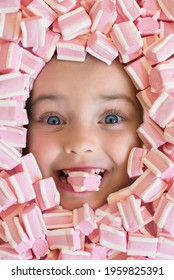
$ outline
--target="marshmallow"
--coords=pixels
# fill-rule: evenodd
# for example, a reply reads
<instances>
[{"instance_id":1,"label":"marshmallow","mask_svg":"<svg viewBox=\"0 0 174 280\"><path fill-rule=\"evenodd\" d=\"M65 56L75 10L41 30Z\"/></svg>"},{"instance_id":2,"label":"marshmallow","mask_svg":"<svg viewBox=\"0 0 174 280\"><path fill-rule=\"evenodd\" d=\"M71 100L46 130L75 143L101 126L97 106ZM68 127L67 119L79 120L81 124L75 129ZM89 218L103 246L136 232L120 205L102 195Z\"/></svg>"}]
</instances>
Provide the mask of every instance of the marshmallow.
<instances>
[{"instance_id":1,"label":"marshmallow","mask_svg":"<svg viewBox=\"0 0 174 280\"><path fill-rule=\"evenodd\" d=\"M22 12L17 12L19 13L13 13L9 14L1 13L0 16L0 38L1 38L8 41L15 41L15 42L19 39L20 31L21 13Z\"/></svg>"},{"instance_id":2,"label":"marshmallow","mask_svg":"<svg viewBox=\"0 0 174 280\"><path fill-rule=\"evenodd\" d=\"M62 39L59 40L57 44L57 59L63 60L78 61L82 62L85 60L86 56L86 48L87 40L82 38L76 38L74 39L73 39L66 41Z\"/></svg>"},{"instance_id":3,"label":"marshmallow","mask_svg":"<svg viewBox=\"0 0 174 280\"><path fill-rule=\"evenodd\" d=\"M158 3L161 9L167 18L171 20L174 20L174 3L169 0L157 0Z\"/></svg>"},{"instance_id":4,"label":"marshmallow","mask_svg":"<svg viewBox=\"0 0 174 280\"><path fill-rule=\"evenodd\" d=\"M39 16L43 18L45 27L48 27L56 20L57 16L56 12L52 9L45 3L47 1L37 0L32 0L22 12L25 17Z\"/></svg>"},{"instance_id":5,"label":"marshmallow","mask_svg":"<svg viewBox=\"0 0 174 280\"><path fill-rule=\"evenodd\" d=\"M114 59L118 56L118 51L117 49L113 43L108 37L101 33L97 31L96 33L92 34L91 35L88 40L86 49L88 53L104 62L109 65L111 64Z\"/></svg>"},{"instance_id":6,"label":"marshmallow","mask_svg":"<svg viewBox=\"0 0 174 280\"><path fill-rule=\"evenodd\" d=\"M108 198L107 196L107 200L109 207L109 211L110 209L111 213L114 213L118 211L117 205L117 201L118 202L130 196L131 194L132 196L132 191L130 187L125 187L127 188L124 188L114 193L109 194Z\"/></svg>"},{"instance_id":7,"label":"marshmallow","mask_svg":"<svg viewBox=\"0 0 174 280\"><path fill-rule=\"evenodd\" d=\"M10 219L5 222L2 222L2 225L4 229L7 240L11 246L11 247L15 249L15 251L19 253L19 254L27 252L31 247L31 242L28 237L21 225L18 217L13 217L15 218Z\"/></svg>"},{"instance_id":8,"label":"marshmallow","mask_svg":"<svg viewBox=\"0 0 174 280\"><path fill-rule=\"evenodd\" d=\"M173 22L168 23L170 22L168 22L160 21L160 35L159 33L161 39L162 38L166 37L166 36L171 34L172 32L173 34L174 24Z\"/></svg>"},{"instance_id":9,"label":"marshmallow","mask_svg":"<svg viewBox=\"0 0 174 280\"><path fill-rule=\"evenodd\" d=\"M25 148L26 146L26 137L27 129L23 127L4 126L0 126L0 139L1 139L9 145L14 146L12 147Z\"/></svg>"},{"instance_id":10,"label":"marshmallow","mask_svg":"<svg viewBox=\"0 0 174 280\"><path fill-rule=\"evenodd\" d=\"M45 40L45 33L46 29L44 25L44 21L42 17L36 16L35 17L25 18L21 20L21 26L22 36L21 40L23 47L27 48L30 47L40 47L44 46Z\"/></svg>"},{"instance_id":11,"label":"marshmallow","mask_svg":"<svg viewBox=\"0 0 174 280\"><path fill-rule=\"evenodd\" d=\"M55 207L57 205L59 205L60 200L60 196L55 183L52 177L50 177L46 179L42 179L34 183L33 185L36 195L36 201L38 205L42 211Z\"/></svg>"},{"instance_id":12,"label":"marshmallow","mask_svg":"<svg viewBox=\"0 0 174 280\"><path fill-rule=\"evenodd\" d=\"M122 252L126 252L127 247L127 243L126 239L127 237L127 233L124 231L111 226L108 226L104 224L101 224L100 227L100 245L104 246L104 247Z\"/></svg>"},{"instance_id":13,"label":"marshmallow","mask_svg":"<svg viewBox=\"0 0 174 280\"><path fill-rule=\"evenodd\" d=\"M73 226L73 215L72 211L64 210L50 210L48 213L48 211L43 213L43 218L47 229L51 230L52 229L69 228Z\"/></svg>"},{"instance_id":14,"label":"marshmallow","mask_svg":"<svg viewBox=\"0 0 174 280\"><path fill-rule=\"evenodd\" d=\"M0 215L1 218L3 218L1 219L5 221L9 219L14 218L14 217L19 215L22 210L29 204L25 203L16 203L17 200L15 196L15 200L11 206L6 209L6 210L1 212ZM12 191L12 193L14 197L14 193Z\"/></svg>"},{"instance_id":15,"label":"marshmallow","mask_svg":"<svg viewBox=\"0 0 174 280\"><path fill-rule=\"evenodd\" d=\"M11 72L15 72L19 71L20 66L22 57L23 50L22 49L18 44L12 42L8 42L1 45L0 46L0 54L1 58L0 65L0 73L4 73L5 74Z\"/></svg>"},{"instance_id":16,"label":"marshmallow","mask_svg":"<svg viewBox=\"0 0 174 280\"><path fill-rule=\"evenodd\" d=\"M158 244L157 249L157 255L156 253L157 257L165 258L163 259L167 260L167 259L169 260L174 258L174 239L166 238L162 236L159 236Z\"/></svg>"},{"instance_id":17,"label":"marshmallow","mask_svg":"<svg viewBox=\"0 0 174 280\"><path fill-rule=\"evenodd\" d=\"M151 87L151 91L154 92L160 92L160 93L164 91L171 91L173 88L174 67L174 61L171 59L170 59L163 62L161 63L151 69L150 68L149 77L149 82Z\"/></svg>"},{"instance_id":18,"label":"marshmallow","mask_svg":"<svg viewBox=\"0 0 174 280\"><path fill-rule=\"evenodd\" d=\"M90 260L91 258L91 254L88 252L80 250L76 251L73 252L73 251L65 249L62 249L60 252L58 259L59 260Z\"/></svg>"},{"instance_id":19,"label":"marshmallow","mask_svg":"<svg viewBox=\"0 0 174 280\"><path fill-rule=\"evenodd\" d=\"M139 90L143 90L147 87L149 86L149 72L151 69L152 68L150 64L146 58L144 57L142 57L124 67L125 71L128 73L132 80L134 84L138 91ZM140 70L141 68L141 72Z\"/></svg>"},{"instance_id":20,"label":"marshmallow","mask_svg":"<svg viewBox=\"0 0 174 280\"><path fill-rule=\"evenodd\" d=\"M3 211L10 207L11 205L15 204L17 200L16 197L9 186L5 179L4 179L0 177L0 213L3 209Z\"/></svg>"},{"instance_id":21,"label":"marshmallow","mask_svg":"<svg viewBox=\"0 0 174 280\"><path fill-rule=\"evenodd\" d=\"M17 198L18 203L23 203L29 201L33 199L35 199L36 195L32 186L31 180L28 180L27 176L26 176L25 172L20 172L11 176L7 179L10 185L10 186L15 194Z\"/></svg>"},{"instance_id":22,"label":"marshmallow","mask_svg":"<svg viewBox=\"0 0 174 280\"><path fill-rule=\"evenodd\" d=\"M129 233L128 236L128 243L127 254L131 256L131 255L136 256L145 256L154 258L156 257L156 253L158 241L158 238L151 236L142 235L142 234Z\"/></svg>"},{"instance_id":23,"label":"marshmallow","mask_svg":"<svg viewBox=\"0 0 174 280\"><path fill-rule=\"evenodd\" d=\"M83 1L84 0L80 1L81 6L89 13L93 5L95 4L96 0L85 0Z\"/></svg>"},{"instance_id":24,"label":"marshmallow","mask_svg":"<svg viewBox=\"0 0 174 280\"><path fill-rule=\"evenodd\" d=\"M76 4L77 0L63 0L59 1L55 0L44 0L51 8L59 14L63 14L68 12L74 8Z\"/></svg>"},{"instance_id":25,"label":"marshmallow","mask_svg":"<svg viewBox=\"0 0 174 280\"><path fill-rule=\"evenodd\" d=\"M33 244L32 247L32 251L38 260L39 259L43 257L49 252L48 248L48 244L46 240L44 239L46 238L41 237L37 239L36 239Z\"/></svg>"},{"instance_id":26,"label":"marshmallow","mask_svg":"<svg viewBox=\"0 0 174 280\"><path fill-rule=\"evenodd\" d=\"M171 34L167 36L156 41L148 47L144 49L143 53L150 62L152 65L163 61L167 59L174 54L174 49L173 51L174 45L174 34Z\"/></svg>"},{"instance_id":27,"label":"marshmallow","mask_svg":"<svg viewBox=\"0 0 174 280\"><path fill-rule=\"evenodd\" d=\"M159 6L156 0L143 0L139 1L141 3L139 4L142 9L142 13L141 15L142 17L147 16L151 16L155 18L158 18L160 14L160 10L161 11Z\"/></svg>"},{"instance_id":28,"label":"marshmallow","mask_svg":"<svg viewBox=\"0 0 174 280\"><path fill-rule=\"evenodd\" d=\"M8 145L2 140L0 140L0 153L1 157L0 160L0 169L2 169L9 170L13 168L21 162L21 154L14 148L9 145Z\"/></svg>"},{"instance_id":29,"label":"marshmallow","mask_svg":"<svg viewBox=\"0 0 174 280\"><path fill-rule=\"evenodd\" d=\"M90 208L88 204L84 204L83 207L78 208L73 210L73 224L75 229L79 229L83 234L88 235L96 228L96 224L94 218L94 213L92 209L93 208Z\"/></svg>"},{"instance_id":30,"label":"marshmallow","mask_svg":"<svg viewBox=\"0 0 174 280\"><path fill-rule=\"evenodd\" d=\"M47 62L51 59L54 54L56 47L60 37L60 35L55 33L48 29L45 34L45 42L43 46L37 46L32 48L32 50L36 55L40 57L46 62Z\"/></svg>"},{"instance_id":31,"label":"marshmallow","mask_svg":"<svg viewBox=\"0 0 174 280\"><path fill-rule=\"evenodd\" d=\"M144 18L139 18L137 19L135 24L141 35L142 36L146 36L158 34L160 33L159 23L156 18L150 17L142 17Z\"/></svg>"},{"instance_id":32,"label":"marshmallow","mask_svg":"<svg viewBox=\"0 0 174 280\"><path fill-rule=\"evenodd\" d=\"M20 254L18 254L8 243L6 244L0 245L0 260L27 260L32 259L32 252L33 251L29 250L27 252Z\"/></svg>"},{"instance_id":33,"label":"marshmallow","mask_svg":"<svg viewBox=\"0 0 174 280\"><path fill-rule=\"evenodd\" d=\"M11 0L5 1L6 0L0 2L0 13L13 13L18 12L18 11L20 8L20 0Z\"/></svg>"},{"instance_id":34,"label":"marshmallow","mask_svg":"<svg viewBox=\"0 0 174 280\"><path fill-rule=\"evenodd\" d=\"M91 22L90 18L82 6L64 15L61 15L58 19L59 27L62 34L64 40L70 40L76 37L77 36L88 33L90 30Z\"/></svg>"},{"instance_id":35,"label":"marshmallow","mask_svg":"<svg viewBox=\"0 0 174 280\"><path fill-rule=\"evenodd\" d=\"M128 21L117 24L114 24L114 25L110 34L113 41L118 50L121 54L125 54L129 55L135 53L140 52L143 45L143 42L139 32L136 27L132 21Z\"/></svg>"},{"instance_id":36,"label":"marshmallow","mask_svg":"<svg viewBox=\"0 0 174 280\"><path fill-rule=\"evenodd\" d=\"M107 34L110 30L116 19L117 18L116 5L115 1L111 0L106 1L100 0L101 1L96 1L91 10L90 11L89 15L92 20L91 32L94 32L99 31L105 34Z\"/></svg>"},{"instance_id":37,"label":"marshmallow","mask_svg":"<svg viewBox=\"0 0 174 280\"><path fill-rule=\"evenodd\" d=\"M171 186L166 194L166 199L167 199L172 202L174 203L174 184L173 182L172 186Z\"/></svg>"},{"instance_id":38,"label":"marshmallow","mask_svg":"<svg viewBox=\"0 0 174 280\"><path fill-rule=\"evenodd\" d=\"M151 202L159 198L167 188L167 185L165 181L160 178L156 177L148 168L136 181L132 183L131 187L135 195L136 195L142 199L142 201L146 202Z\"/></svg>"},{"instance_id":39,"label":"marshmallow","mask_svg":"<svg viewBox=\"0 0 174 280\"><path fill-rule=\"evenodd\" d=\"M68 228L66 229L55 229L50 231L49 229L47 232L47 239L49 246L49 247L51 250L56 249L65 249L73 251L79 250L81 249L80 240L80 232L78 231L76 231L72 228Z\"/></svg>"},{"instance_id":40,"label":"marshmallow","mask_svg":"<svg viewBox=\"0 0 174 280\"><path fill-rule=\"evenodd\" d=\"M76 192L91 191L97 191L99 186L100 186L101 180L101 176L96 174L90 174L87 172L77 171L73 171L69 173L68 176L67 180L68 182Z\"/></svg>"},{"instance_id":41,"label":"marshmallow","mask_svg":"<svg viewBox=\"0 0 174 280\"><path fill-rule=\"evenodd\" d=\"M139 136L143 142L146 146L148 148L152 148L150 147L157 148L161 146L166 143L166 140L164 138L164 133L160 127L152 121L150 120L149 120L140 125L140 126L137 130L137 132Z\"/></svg>"},{"instance_id":42,"label":"marshmallow","mask_svg":"<svg viewBox=\"0 0 174 280\"><path fill-rule=\"evenodd\" d=\"M122 16L124 20L129 20L133 21L138 17L141 15L141 9L136 0L117 0L117 10L121 16Z\"/></svg>"},{"instance_id":43,"label":"marshmallow","mask_svg":"<svg viewBox=\"0 0 174 280\"><path fill-rule=\"evenodd\" d=\"M164 137L167 142L174 144L174 122L169 123L165 128L164 131Z\"/></svg>"},{"instance_id":44,"label":"marshmallow","mask_svg":"<svg viewBox=\"0 0 174 280\"><path fill-rule=\"evenodd\" d=\"M26 232L28 235L31 241L33 242L39 238L44 237L47 231L47 230L44 223L41 211L38 206L34 203L32 203L32 204L23 209L21 213L20 214L20 219L25 228Z\"/></svg>"},{"instance_id":45,"label":"marshmallow","mask_svg":"<svg viewBox=\"0 0 174 280\"><path fill-rule=\"evenodd\" d=\"M156 41L160 39L159 38L158 35L148 35L150 36L146 36L142 38L143 40L143 50L149 46Z\"/></svg>"},{"instance_id":46,"label":"marshmallow","mask_svg":"<svg viewBox=\"0 0 174 280\"><path fill-rule=\"evenodd\" d=\"M164 179L169 179L172 177L173 177L174 164L165 154L160 151L156 149L152 148L151 150L147 152L147 153L143 159L143 163L147 166L149 170L153 172L157 177L160 177ZM170 172L172 174L167 174Z\"/></svg>"},{"instance_id":47,"label":"marshmallow","mask_svg":"<svg viewBox=\"0 0 174 280\"><path fill-rule=\"evenodd\" d=\"M31 153L29 153L21 157L21 163L17 166L15 168L15 172L25 172L25 176L33 183L41 179L42 179L42 175L39 167L33 154Z\"/></svg>"},{"instance_id":48,"label":"marshmallow","mask_svg":"<svg viewBox=\"0 0 174 280\"><path fill-rule=\"evenodd\" d=\"M151 107L152 105L159 96L161 94L157 93L152 93L150 89L150 87L146 88L145 90L141 91L138 92L137 95L136 95L143 108L148 111Z\"/></svg>"},{"instance_id":49,"label":"marshmallow","mask_svg":"<svg viewBox=\"0 0 174 280\"><path fill-rule=\"evenodd\" d=\"M134 147L131 151L129 155L127 166L127 171L130 178L135 178L143 174L143 169L144 165L143 163L143 159L145 156L147 152L147 150L145 149Z\"/></svg>"},{"instance_id":50,"label":"marshmallow","mask_svg":"<svg viewBox=\"0 0 174 280\"><path fill-rule=\"evenodd\" d=\"M173 120L174 116L174 95L170 94L166 92L164 92L160 94L160 95L156 100L151 107L149 111L149 115L159 126L163 128L169 123Z\"/></svg>"}]
</instances>

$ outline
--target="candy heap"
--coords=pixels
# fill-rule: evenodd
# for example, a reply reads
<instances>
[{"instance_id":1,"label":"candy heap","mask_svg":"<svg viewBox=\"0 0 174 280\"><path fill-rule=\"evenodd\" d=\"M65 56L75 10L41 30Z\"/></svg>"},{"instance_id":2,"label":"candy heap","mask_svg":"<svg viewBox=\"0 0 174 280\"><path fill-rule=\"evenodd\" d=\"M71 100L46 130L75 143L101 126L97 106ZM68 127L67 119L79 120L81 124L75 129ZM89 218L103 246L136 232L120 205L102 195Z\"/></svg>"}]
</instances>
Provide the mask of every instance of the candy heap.
<instances>
[{"instance_id":1,"label":"candy heap","mask_svg":"<svg viewBox=\"0 0 174 280\"><path fill-rule=\"evenodd\" d=\"M174 214L174 59L174 2L169 0L66 0L5 0L0 2L0 185L0 259L134 259L174 259L174 224L172 218ZM144 121L136 131L143 142L142 148L133 147L128 162L128 173L130 177L135 179L134 183L118 192L110 194L105 205L95 211L86 204L79 208L72 211L65 210L59 205L60 197L52 178L43 179L38 166L32 154L22 156L22 150L26 145L26 130L23 126L28 123L25 105L34 80L44 66L52 57L56 51L58 59L84 62L87 52L110 65L116 57L125 64L125 68L139 92L137 96L144 110ZM84 173L78 181L73 175L68 177L75 190L79 191L80 185L89 190L96 190L100 184L100 176L94 178L95 183L91 186L91 178L87 178Z\"/></svg>"}]
</instances>

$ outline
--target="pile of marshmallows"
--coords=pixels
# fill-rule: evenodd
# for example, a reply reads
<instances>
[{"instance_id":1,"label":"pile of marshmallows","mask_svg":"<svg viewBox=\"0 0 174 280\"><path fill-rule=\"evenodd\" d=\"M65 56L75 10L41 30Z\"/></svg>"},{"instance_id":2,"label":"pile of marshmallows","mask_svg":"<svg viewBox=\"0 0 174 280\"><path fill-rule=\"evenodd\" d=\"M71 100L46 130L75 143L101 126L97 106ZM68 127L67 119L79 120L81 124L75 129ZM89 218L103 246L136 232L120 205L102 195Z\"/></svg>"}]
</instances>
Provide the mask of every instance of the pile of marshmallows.
<instances>
[{"instance_id":1,"label":"pile of marshmallows","mask_svg":"<svg viewBox=\"0 0 174 280\"><path fill-rule=\"evenodd\" d=\"M174 175L174 2L170 0L54 0L5 0L0 2L0 259L87 259L174 259ZM52 178L43 179L35 159L32 154L22 155L22 150L26 145L26 130L23 126L28 123L25 105L34 80L44 66L52 57L56 50L57 59L84 62L87 52L109 65L117 56L124 65L125 70L130 76L138 91L137 97L144 110L144 120L137 132L143 143L142 148L134 147L130 153L127 170L130 177L135 179L133 184L117 192L110 194L105 205L95 211L85 204L78 209L71 211L64 209L59 205L60 197Z\"/></svg>"}]
</instances>

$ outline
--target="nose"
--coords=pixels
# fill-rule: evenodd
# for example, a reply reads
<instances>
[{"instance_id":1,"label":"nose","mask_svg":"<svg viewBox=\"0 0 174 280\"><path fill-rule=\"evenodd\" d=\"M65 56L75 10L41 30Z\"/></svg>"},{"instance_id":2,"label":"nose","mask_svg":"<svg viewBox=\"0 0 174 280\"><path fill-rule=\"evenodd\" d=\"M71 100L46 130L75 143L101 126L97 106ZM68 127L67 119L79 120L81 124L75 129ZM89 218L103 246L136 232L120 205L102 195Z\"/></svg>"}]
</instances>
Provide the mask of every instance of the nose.
<instances>
[{"instance_id":1,"label":"nose","mask_svg":"<svg viewBox=\"0 0 174 280\"><path fill-rule=\"evenodd\" d=\"M93 152L95 150L96 144L94 138L95 138L91 131L87 131L83 129L78 128L78 129L72 131L72 133L67 136L67 138L65 142L64 149L67 154L82 155L88 154Z\"/></svg>"}]
</instances>

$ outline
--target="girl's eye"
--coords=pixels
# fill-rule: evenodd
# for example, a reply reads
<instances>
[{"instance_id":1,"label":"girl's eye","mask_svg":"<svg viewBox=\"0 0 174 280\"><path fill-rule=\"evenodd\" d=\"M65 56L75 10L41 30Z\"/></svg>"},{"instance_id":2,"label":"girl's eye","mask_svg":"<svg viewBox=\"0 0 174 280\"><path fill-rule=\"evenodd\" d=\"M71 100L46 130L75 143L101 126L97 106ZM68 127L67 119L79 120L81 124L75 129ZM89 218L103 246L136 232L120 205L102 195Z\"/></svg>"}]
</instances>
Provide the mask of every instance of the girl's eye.
<instances>
[{"instance_id":1,"label":"girl's eye","mask_svg":"<svg viewBox=\"0 0 174 280\"><path fill-rule=\"evenodd\" d=\"M64 122L59 118L61 117L55 116L49 116L47 119L47 124L52 125L60 125Z\"/></svg>"},{"instance_id":2,"label":"girl's eye","mask_svg":"<svg viewBox=\"0 0 174 280\"><path fill-rule=\"evenodd\" d=\"M105 120L105 124L114 124L120 122L122 119L122 117L116 114L109 114L105 117L104 122Z\"/></svg>"}]
</instances>

